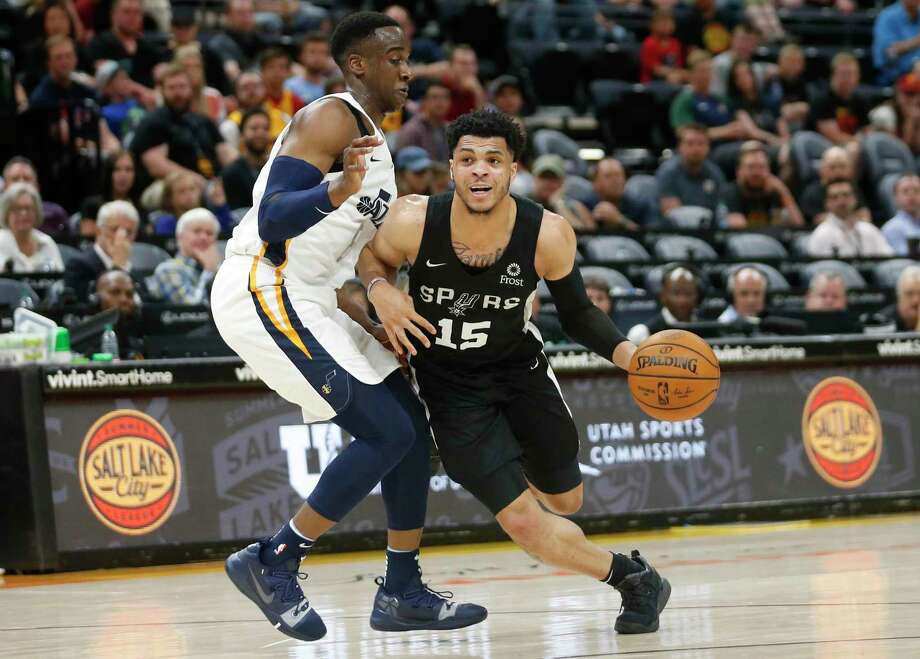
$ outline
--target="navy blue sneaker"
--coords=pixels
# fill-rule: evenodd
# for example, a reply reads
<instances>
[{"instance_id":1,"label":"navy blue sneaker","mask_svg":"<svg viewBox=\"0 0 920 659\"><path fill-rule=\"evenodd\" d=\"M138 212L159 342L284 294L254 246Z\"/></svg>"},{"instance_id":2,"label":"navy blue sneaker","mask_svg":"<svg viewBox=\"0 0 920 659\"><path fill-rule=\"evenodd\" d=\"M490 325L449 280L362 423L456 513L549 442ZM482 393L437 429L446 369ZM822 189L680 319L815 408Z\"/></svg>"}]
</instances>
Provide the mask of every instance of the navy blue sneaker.
<instances>
[{"instance_id":1,"label":"navy blue sneaker","mask_svg":"<svg viewBox=\"0 0 920 659\"><path fill-rule=\"evenodd\" d=\"M618 616L614 627L617 632L624 634L650 633L659 630L659 616L665 607L671 594L671 586L667 579L660 577L656 570L636 550L632 550L631 559L644 567L642 571L632 573L623 578L621 582L615 586L622 596L622 613Z\"/></svg>"},{"instance_id":2,"label":"navy blue sneaker","mask_svg":"<svg viewBox=\"0 0 920 659\"><path fill-rule=\"evenodd\" d=\"M370 619L370 626L377 631L448 630L463 628L483 621L487 616L487 610L483 607L475 604L452 602L453 592L436 592L423 584L420 575L404 593L392 593L384 588L384 577L377 577L374 582L379 586Z\"/></svg>"},{"instance_id":3,"label":"navy blue sneaker","mask_svg":"<svg viewBox=\"0 0 920 659\"><path fill-rule=\"evenodd\" d=\"M299 561L294 558L280 565L270 566L263 564L258 557L262 543L254 543L231 555L225 562L226 573L240 592L255 603L274 627L283 633L299 640L312 641L322 638L326 633L326 628L320 616L310 605L298 583L298 577L304 578L308 575L298 573Z\"/></svg>"}]
</instances>

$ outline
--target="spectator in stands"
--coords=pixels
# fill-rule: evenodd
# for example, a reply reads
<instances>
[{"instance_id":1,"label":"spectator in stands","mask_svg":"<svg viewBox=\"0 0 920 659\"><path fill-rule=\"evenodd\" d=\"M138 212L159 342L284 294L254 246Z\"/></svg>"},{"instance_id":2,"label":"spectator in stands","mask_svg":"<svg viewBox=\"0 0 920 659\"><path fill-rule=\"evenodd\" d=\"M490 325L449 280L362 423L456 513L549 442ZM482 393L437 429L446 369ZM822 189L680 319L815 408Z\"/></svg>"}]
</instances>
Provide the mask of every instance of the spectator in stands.
<instances>
[{"instance_id":1,"label":"spectator in stands","mask_svg":"<svg viewBox=\"0 0 920 659\"><path fill-rule=\"evenodd\" d=\"M407 146L399 151L396 156L395 163L398 196L404 196L410 194L429 195L430 191L432 176L431 168L432 160L426 151L418 146Z\"/></svg>"},{"instance_id":2,"label":"spectator in stands","mask_svg":"<svg viewBox=\"0 0 920 659\"><path fill-rule=\"evenodd\" d=\"M666 216L671 210L680 206L694 206L709 209L713 219L717 219L725 214L722 196L726 183L721 169L708 159L710 147L706 127L693 123L683 126L678 132L678 155L664 162L658 169L656 176L658 183L661 214Z\"/></svg>"},{"instance_id":3,"label":"spectator in stands","mask_svg":"<svg viewBox=\"0 0 920 659\"><path fill-rule=\"evenodd\" d=\"M772 77L767 81L763 90L768 104L773 104L779 106L781 118L787 123L789 131L793 133L804 127L810 111L809 98L806 82L803 76L805 65L805 57L802 48L795 44L786 44L780 50L778 58L778 66L777 75Z\"/></svg>"},{"instance_id":4,"label":"spectator in stands","mask_svg":"<svg viewBox=\"0 0 920 659\"><path fill-rule=\"evenodd\" d=\"M174 304L208 305L211 282L222 259L215 243L221 226L213 213L203 208L197 208L185 212L176 224L177 255L172 259L160 263L151 277L147 279L147 288L152 297Z\"/></svg>"},{"instance_id":5,"label":"spectator in stands","mask_svg":"<svg viewBox=\"0 0 920 659\"><path fill-rule=\"evenodd\" d=\"M677 35L682 44L688 49L702 49L714 56L725 51L730 47L731 39L731 33L736 21L733 7L722 6L714 0L696 0L690 4L689 14L684 14L678 22Z\"/></svg>"},{"instance_id":6,"label":"spectator in stands","mask_svg":"<svg viewBox=\"0 0 920 659\"><path fill-rule=\"evenodd\" d=\"M152 97L154 83L153 70L155 66L166 59L166 53L143 35L143 22L144 8L142 0L114 0L111 6L111 29L96 35L88 46L91 59L98 64L101 60L112 60L120 62L129 61L129 74L133 80L145 88L144 92Z\"/></svg>"},{"instance_id":7,"label":"spectator in stands","mask_svg":"<svg viewBox=\"0 0 920 659\"><path fill-rule=\"evenodd\" d=\"M170 50L175 53L180 47L195 43L199 46L204 68L204 78L222 94L231 94L232 88L226 76L220 55L199 39L199 28L196 18L194 6L185 5L174 5L172 9Z\"/></svg>"},{"instance_id":8,"label":"spectator in stands","mask_svg":"<svg viewBox=\"0 0 920 659\"><path fill-rule=\"evenodd\" d=\"M119 312L118 320L113 328L118 339L120 359L144 359L144 329L134 282L126 272L117 269L104 272L95 280L94 298L99 312L115 309Z\"/></svg>"},{"instance_id":9,"label":"spectator in stands","mask_svg":"<svg viewBox=\"0 0 920 659\"><path fill-rule=\"evenodd\" d=\"M533 163L532 170L534 185L532 196L533 200L566 219L577 232L591 232L596 230L597 224L590 212L581 202L566 195L565 180L566 174L564 160L557 154L543 154Z\"/></svg>"},{"instance_id":10,"label":"spectator in stands","mask_svg":"<svg viewBox=\"0 0 920 659\"><path fill-rule=\"evenodd\" d=\"M202 115L209 117L215 124L219 124L226 116L226 108L222 94L216 89L206 84L204 62L199 44L195 42L180 47L176 49L173 61L183 67L188 74L192 88L192 95L191 110Z\"/></svg>"},{"instance_id":11,"label":"spectator in stands","mask_svg":"<svg viewBox=\"0 0 920 659\"><path fill-rule=\"evenodd\" d=\"M229 230L233 225L233 218L226 197L221 179L215 179L203 185L201 178L189 172L177 171L169 174L164 180L161 203L161 213L151 217L156 235L174 235L178 218L186 212L204 205L205 198L219 220L222 230Z\"/></svg>"},{"instance_id":12,"label":"spectator in stands","mask_svg":"<svg viewBox=\"0 0 920 659\"><path fill-rule=\"evenodd\" d=\"M810 311L845 311L848 307L847 288L846 283L842 275L832 270L821 270L812 275L805 298L805 310Z\"/></svg>"},{"instance_id":13,"label":"spectator in stands","mask_svg":"<svg viewBox=\"0 0 920 659\"><path fill-rule=\"evenodd\" d=\"M140 192L137 182L136 167L134 158L130 151L122 150L103 161L103 195L105 201L121 200L131 202L135 207L139 206Z\"/></svg>"},{"instance_id":14,"label":"spectator in stands","mask_svg":"<svg viewBox=\"0 0 920 659\"><path fill-rule=\"evenodd\" d=\"M79 300L86 300L91 284L96 281L100 274L113 269L119 269L129 273L131 269L131 254L139 226L140 219L137 211L131 203L119 200L106 203L99 210L96 223L97 227L96 240L92 247L83 251L80 256L69 261L65 276L65 286L74 292Z\"/></svg>"},{"instance_id":15,"label":"spectator in stands","mask_svg":"<svg viewBox=\"0 0 920 659\"><path fill-rule=\"evenodd\" d=\"M801 226L804 222L801 214L789 190L781 180L771 173L768 154L759 142L747 142L742 146L739 156L735 183L728 185L725 197L725 203L728 211L727 224L730 228L751 228L783 224Z\"/></svg>"},{"instance_id":16,"label":"spectator in stands","mask_svg":"<svg viewBox=\"0 0 920 659\"><path fill-rule=\"evenodd\" d=\"M71 234L79 239L81 247L89 244L95 239L96 233L96 222L99 210L104 202L101 196L97 195L92 195L83 199L80 207L80 211L72 216L69 221Z\"/></svg>"},{"instance_id":17,"label":"spectator in stands","mask_svg":"<svg viewBox=\"0 0 920 659\"><path fill-rule=\"evenodd\" d=\"M754 138L769 144L778 144L789 139L790 133L788 126L779 116L778 109L770 104L762 95L755 79L750 62L743 60L737 60L732 65L729 73L728 98L734 110L743 112L750 117L757 129Z\"/></svg>"},{"instance_id":18,"label":"spectator in stands","mask_svg":"<svg viewBox=\"0 0 920 659\"><path fill-rule=\"evenodd\" d=\"M726 99L712 94L710 90L712 79L712 60L708 53L701 51L695 51L688 57L689 77L689 85L674 98L670 108L670 119L672 128L676 131L689 124L699 124L706 127L710 141L720 147L732 148L730 144L737 141L756 138L757 129L750 117L743 112L733 113Z\"/></svg>"},{"instance_id":19,"label":"spectator in stands","mask_svg":"<svg viewBox=\"0 0 920 659\"><path fill-rule=\"evenodd\" d=\"M432 173L431 190L431 195L443 193L452 188L452 183L448 163L436 161L432 163L431 169Z\"/></svg>"},{"instance_id":20,"label":"spectator in stands","mask_svg":"<svg viewBox=\"0 0 920 659\"><path fill-rule=\"evenodd\" d=\"M400 130L396 142L396 150L399 151L408 146L416 146L425 150L433 161L447 162L450 157L446 136L446 117L450 107L451 100L450 91L443 83L436 81L431 81L427 86L418 111Z\"/></svg>"},{"instance_id":21,"label":"spectator in stands","mask_svg":"<svg viewBox=\"0 0 920 659\"><path fill-rule=\"evenodd\" d=\"M256 27L253 0L229 0L226 6L226 15L223 29L211 38L208 45L222 58L225 74L230 82L236 81L237 77L254 62L261 51L272 45L273 38Z\"/></svg>"},{"instance_id":22,"label":"spectator in stands","mask_svg":"<svg viewBox=\"0 0 920 659\"><path fill-rule=\"evenodd\" d=\"M84 46L86 34L82 24L76 15L72 3L53 1L45 4L42 19L43 33L25 46L22 55L17 57L16 68L26 89L32 90L46 72L47 54L47 40L55 36L69 37L73 40L76 50L78 63L76 68L80 71L89 72L93 70L92 63Z\"/></svg>"},{"instance_id":23,"label":"spectator in stands","mask_svg":"<svg viewBox=\"0 0 920 659\"><path fill-rule=\"evenodd\" d=\"M291 34L301 34L311 31L322 30L327 32L331 30L328 10L306 0L255 0L254 6L256 23L260 29L278 35L282 33Z\"/></svg>"},{"instance_id":24,"label":"spectator in stands","mask_svg":"<svg viewBox=\"0 0 920 659\"><path fill-rule=\"evenodd\" d=\"M325 95L340 93L347 91L346 83L343 77L339 75L328 78L324 88Z\"/></svg>"},{"instance_id":25,"label":"spectator in stands","mask_svg":"<svg viewBox=\"0 0 920 659\"><path fill-rule=\"evenodd\" d=\"M896 134L915 154L920 153L920 76L914 71L901 77L895 86L896 91L894 101L892 105L896 115Z\"/></svg>"},{"instance_id":26,"label":"spectator in stands","mask_svg":"<svg viewBox=\"0 0 920 659\"><path fill-rule=\"evenodd\" d=\"M766 306L766 296L768 285L767 277L757 268L752 266L746 266L738 269L728 277L727 290L731 298L731 305L724 310L718 318L718 323L731 324L739 321L756 322L764 313Z\"/></svg>"},{"instance_id":27,"label":"spectator in stands","mask_svg":"<svg viewBox=\"0 0 920 659\"><path fill-rule=\"evenodd\" d=\"M259 66L266 93L265 103L270 106L291 117L304 106L304 101L292 91L285 86L285 81L291 77L290 58L286 51L279 48L270 48L259 55Z\"/></svg>"},{"instance_id":28,"label":"spectator in stands","mask_svg":"<svg viewBox=\"0 0 920 659\"><path fill-rule=\"evenodd\" d=\"M130 148L151 179L161 179L173 172L185 171L201 178L202 184L218 174L221 166L232 162L236 155L233 149L223 141L215 125L208 117L191 111L192 89L189 73L180 66L172 64L161 75L160 86L164 101L164 106L147 114L138 127Z\"/></svg>"},{"instance_id":29,"label":"spectator in stands","mask_svg":"<svg viewBox=\"0 0 920 659\"><path fill-rule=\"evenodd\" d=\"M868 124L869 103L857 90L860 79L859 63L851 53L841 52L835 55L831 62L831 75L829 89L816 97L811 107L811 121L817 131L833 143L846 148L851 157L858 157L859 150L858 135Z\"/></svg>"},{"instance_id":30,"label":"spectator in stands","mask_svg":"<svg viewBox=\"0 0 920 659\"><path fill-rule=\"evenodd\" d=\"M56 108L60 106L79 102L87 99L93 101L97 100L95 90L75 80L74 75L77 64L77 55L74 41L68 36L58 35L49 38L46 43L47 73L29 96L29 103L33 107Z\"/></svg>"},{"instance_id":31,"label":"spectator in stands","mask_svg":"<svg viewBox=\"0 0 920 659\"><path fill-rule=\"evenodd\" d=\"M894 199L899 212L884 224L881 230L884 237L896 255L920 258L920 244L914 249L918 250L912 254L910 248L910 241L920 241L920 177L914 174L905 174L899 178L894 187Z\"/></svg>"},{"instance_id":32,"label":"spectator in stands","mask_svg":"<svg viewBox=\"0 0 920 659\"><path fill-rule=\"evenodd\" d=\"M451 90L451 106L446 118L450 121L467 112L482 108L486 102L485 92L478 78L478 59L471 45L461 44L454 47L450 54L449 60L416 66L412 69L413 77L433 79L439 80Z\"/></svg>"},{"instance_id":33,"label":"spectator in stands","mask_svg":"<svg viewBox=\"0 0 920 659\"><path fill-rule=\"evenodd\" d=\"M920 332L920 266L910 265L903 270L899 276L896 287L897 302L895 306L884 309L879 313L895 322L895 331L905 331Z\"/></svg>"},{"instance_id":34,"label":"spectator in stands","mask_svg":"<svg viewBox=\"0 0 920 659\"><path fill-rule=\"evenodd\" d=\"M633 230L655 224L656 216L653 200L638 198L625 193L626 175L624 167L617 159L611 157L600 160L593 172L593 188L598 200L591 210L594 219L599 226L617 227Z\"/></svg>"},{"instance_id":35,"label":"spectator in stands","mask_svg":"<svg viewBox=\"0 0 920 659\"><path fill-rule=\"evenodd\" d=\"M610 293L608 282L602 277L598 276L587 275L583 278L586 293L591 302L606 315L611 316L613 309L613 302Z\"/></svg>"},{"instance_id":36,"label":"spectator in stands","mask_svg":"<svg viewBox=\"0 0 920 659\"><path fill-rule=\"evenodd\" d=\"M0 198L0 271L17 273L36 272L59 272L65 269L59 249L52 238L38 230L42 222L41 198L34 187L26 183L15 183L7 187Z\"/></svg>"},{"instance_id":37,"label":"spectator in stands","mask_svg":"<svg viewBox=\"0 0 920 659\"><path fill-rule=\"evenodd\" d=\"M398 22L406 37L411 42L411 57L413 62L424 63L438 62L444 59L444 52L438 43L427 37L417 35L415 23L405 7L398 5L391 5L384 9L384 13Z\"/></svg>"},{"instance_id":38,"label":"spectator in stands","mask_svg":"<svg viewBox=\"0 0 920 659\"><path fill-rule=\"evenodd\" d=\"M223 188L226 192L227 202L231 209L248 208L252 205L252 193L254 185L260 171L267 161L271 143L269 128L270 120L267 112L261 108L253 108L244 113L241 126L240 157L222 171Z\"/></svg>"},{"instance_id":39,"label":"spectator in stands","mask_svg":"<svg viewBox=\"0 0 920 659\"><path fill-rule=\"evenodd\" d=\"M4 185L9 186L14 183L20 182L27 183L41 193L37 173L31 161L22 156L14 156L4 166L2 176ZM60 239L69 233L67 212L59 205L47 200L42 200L43 231L54 238Z\"/></svg>"},{"instance_id":40,"label":"spectator in stands","mask_svg":"<svg viewBox=\"0 0 920 659\"><path fill-rule=\"evenodd\" d=\"M879 229L870 222L860 221L853 183L847 179L835 179L826 185L826 208L827 214L824 220L812 233L808 241L807 249L810 256L840 258L893 256L894 252Z\"/></svg>"},{"instance_id":41,"label":"spectator in stands","mask_svg":"<svg viewBox=\"0 0 920 659\"><path fill-rule=\"evenodd\" d=\"M840 147L831 147L823 153L819 167L819 179L808 184L800 195L799 205L806 219L816 225L825 219L826 199L826 186L832 181L842 179L850 180L853 184L857 199L857 213L860 219L866 221L871 221L871 214L868 208L868 204L858 187L855 175L855 168L846 150Z\"/></svg>"},{"instance_id":42,"label":"spectator in stands","mask_svg":"<svg viewBox=\"0 0 920 659\"><path fill-rule=\"evenodd\" d=\"M877 14L874 26L872 48L873 63L878 73L878 83L885 86L893 84L897 78L911 71L915 62L920 61L920 16L918 16L918 0L901 0L890 5Z\"/></svg>"},{"instance_id":43,"label":"spectator in stands","mask_svg":"<svg viewBox=\"0 0 920 659\"><path fill-rule=\"evenodd\" d=\"M118 63L113 61L103 61L97 69L96 76L97 91L102 100L101 114L107 125L109 131L119 140L127 141L146 114L146 108L141 104L144 98L143 88L129 78L127 71Z\"/></svg>"},{"instance_id":44,"label":"spectator in stands","mask_svg":"<svg viewBox=\"0 0 920 659\"><path fill-rule=\"evenodd\" d=\"M750 62L760 43L761 35L758 29L748 22L741 22L733 29L730 49L716 56L712 61L712 83L710 89L711 95L723 97L727 95L731 68L736 61L743 61ZM760 62L751 65L757 86L761 86L773 72L774 67L766 63Z\"/></svg>"},{"instance_id":45,"label":"spectator in stands","mask_svg":"<svg viewBox=\"0 0 920 659\"><path fill-rule=\"evenodd\" d=\"M776 10L776 2L772 0L746 0L744 4L744 16L757 30L764 42L771 43L777 43L785 41L787 37Z\"/></svg>"},{"instance_id":46,"label":"spectator in stands","mask_svg":"<svg viewBox=\"0 0 920 659\"><path fill-rule=\"evenodd\" d=\"M524 115L525 103L521 81L513 75L501 75L491 82L489 86L489 96L493 106L497 109L518 119L522 119Z\"/></svg>"},{"instance_id":47,"label":"spectator in stands","mask_svg":"<svg viewBox=\"0 0 920 659\"><path fill-rule=\"evenodd\" d=\"M688 267L680 264L672 264L665 269L662 280L662 286L659 298L662 307L660 312L646 321L631 328L628 333L628 339L638 345L651 335L680 323L696 322L697 318L697 308L702 298L702 286L698 275Z\"/></svg>"},{"instance_id":48,"label":"spectator in stands","mask_svg":"<svg viewBox=\"0 0 920 659\"><path fill-rule=\"evenodd\" d=\"M227 144L234 148L238 146L240 134L239 128L243 114L248 110L258 108L265 110L270 118L270 135L272 144L281 133L291 117L266 103L265 88L260 74L253 72L244 72L237 78L235 86L235 94L238 108L228 114L227 119L222 122L219 129L222 136Z\"/></svg>"},{"instance_id":49,"label":"spectator in stands","mask_svg":"<svg viewBox=\"0 0 920 659\"><path fill-rule=\"evenodd\" d=\"M687 72L684 68L684 58L683 47L679 40L674 37L675 27L674 17L670 10L659 9L653 13L650 24L650 34L643 42L639 53L640 65L640 82L646 83L655 80L662 80L674 84L683 84L687 78Z\"/></svg>"},{"instance_id":50,"label":"spectator in stands","mask_svg":"<svg viewBox=\"0 0 920 659\"><path fill-rule=\"evenodd\" d=\"M300 71L286 80L284 86L300 99L306 105L324 95L324 86L335 66L330 57L329 37L322 32L311 32L305 36L300 45L298 59Z\"/></svg>"}]
</instances>

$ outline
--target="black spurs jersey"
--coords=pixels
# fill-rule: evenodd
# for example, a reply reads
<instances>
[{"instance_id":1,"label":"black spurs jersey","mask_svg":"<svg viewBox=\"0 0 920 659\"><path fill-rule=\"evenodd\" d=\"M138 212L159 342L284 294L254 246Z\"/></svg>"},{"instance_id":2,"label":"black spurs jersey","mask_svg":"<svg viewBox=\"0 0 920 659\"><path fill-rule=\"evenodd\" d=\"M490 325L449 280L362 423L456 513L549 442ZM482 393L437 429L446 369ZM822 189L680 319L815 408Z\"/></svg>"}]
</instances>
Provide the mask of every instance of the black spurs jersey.
<instances>
[{"instance_id":1,"label":"black spurs jersey","mask_svg":"<svg viewBox=\"0 0 920 659\"><path fill-rule=\"evenodd\" d=\"M422 239L417 257L410 270L410 292L416 311L436 327L437 333L429 349L420 348L417 355L411 358L412 367L424 371L473 372L521 363L530 363L541 352L543 344L538 331L530 320L532 302L539 278L534 265L537 241L543 214L542 206L516 196L517 212L510 239L501 257L489 268L471 269L459 260L452 246L450 214L453 191L429 197Z\"/></svg>"}]
</instances>

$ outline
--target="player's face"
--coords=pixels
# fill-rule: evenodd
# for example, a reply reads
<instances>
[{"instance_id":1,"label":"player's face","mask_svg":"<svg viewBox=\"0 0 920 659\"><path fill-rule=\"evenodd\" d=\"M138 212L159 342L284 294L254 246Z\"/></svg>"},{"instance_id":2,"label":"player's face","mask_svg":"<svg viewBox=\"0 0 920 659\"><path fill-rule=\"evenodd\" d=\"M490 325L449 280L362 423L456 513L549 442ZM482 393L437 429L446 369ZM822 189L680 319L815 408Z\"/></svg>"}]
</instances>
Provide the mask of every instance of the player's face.
<instances>
[{"instance_id":1,"label":"player's face","mask_svg":"<svg viewBox=\"0 0 920 659\"><path fill-rule=\"evenodd\" d=\"M508 196L511 180L516 172L517 167L504 137L491 137L463 136L459 140L450 163L451 170L455 184L456 193L471 213L478 214L487 214L501 201Z\"/></svg>"},{"instance_id":2,"label":"player's face","mask_svg":"<svg viewBox=\"0 0 920 659\"><path fill-rule=\"evenodd\" d=\"M395 26L376 29L375 38L371 43L368 57L366 82L371 92L375 95L381 110L386 113L393 112L402 109L408 98L408 85L412 78L408 60L411 48L402 30Z\"/></svg>"}]
</instances>

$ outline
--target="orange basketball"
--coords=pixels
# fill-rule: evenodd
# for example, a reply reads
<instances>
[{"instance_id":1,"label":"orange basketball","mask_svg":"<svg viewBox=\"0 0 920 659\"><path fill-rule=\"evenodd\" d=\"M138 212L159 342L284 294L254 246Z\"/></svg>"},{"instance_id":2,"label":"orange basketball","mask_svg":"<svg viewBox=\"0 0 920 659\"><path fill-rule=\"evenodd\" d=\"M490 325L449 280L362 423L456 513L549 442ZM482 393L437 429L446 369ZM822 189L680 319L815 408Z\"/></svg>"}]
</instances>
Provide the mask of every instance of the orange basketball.
<instances>
[{"instance_id":1,"label":"orange basketball","mask_svg":"<svg viewBox=\"0 0 920 659\"><path fill-rule=\"evenodd\" d=\"M643 342L634 353L629 366L628 384L634 400L645 413L659 420L682 421L701 415L715 400L720 384L720 368L718 360L711 348L705 341L696 335L683 330L671 329L656 333Z\"/></svg>"}]
</instances>

